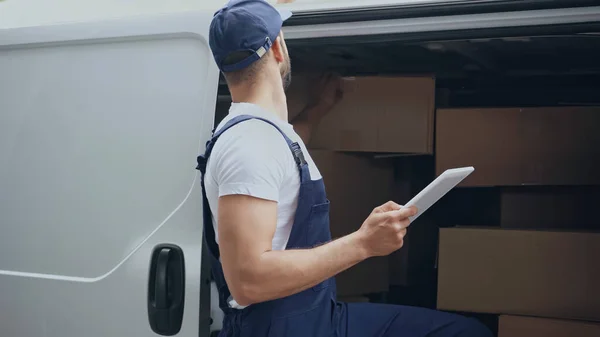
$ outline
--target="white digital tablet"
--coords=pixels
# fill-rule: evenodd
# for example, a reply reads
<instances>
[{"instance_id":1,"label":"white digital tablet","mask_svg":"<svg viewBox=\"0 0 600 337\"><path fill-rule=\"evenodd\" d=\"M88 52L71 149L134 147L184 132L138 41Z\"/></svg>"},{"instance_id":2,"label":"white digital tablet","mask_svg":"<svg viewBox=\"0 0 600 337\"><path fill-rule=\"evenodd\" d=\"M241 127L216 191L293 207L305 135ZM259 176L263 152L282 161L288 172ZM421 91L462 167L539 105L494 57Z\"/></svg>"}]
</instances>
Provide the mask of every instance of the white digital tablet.
<instances>
[{"instance_id":1,"label":"white digital tablet","mask_svg":"<svg viewBox=\"0 0 600 337\"><path fill-rule=\"evenodd\" d=\"M474 171L474 167L464 167L462 168L449 169L445 171L426 187L407 203L402 207L408 207L415 206L418 210L418 214L410 218L411 223L446 194Z\"/></svg>"}]
</instances>

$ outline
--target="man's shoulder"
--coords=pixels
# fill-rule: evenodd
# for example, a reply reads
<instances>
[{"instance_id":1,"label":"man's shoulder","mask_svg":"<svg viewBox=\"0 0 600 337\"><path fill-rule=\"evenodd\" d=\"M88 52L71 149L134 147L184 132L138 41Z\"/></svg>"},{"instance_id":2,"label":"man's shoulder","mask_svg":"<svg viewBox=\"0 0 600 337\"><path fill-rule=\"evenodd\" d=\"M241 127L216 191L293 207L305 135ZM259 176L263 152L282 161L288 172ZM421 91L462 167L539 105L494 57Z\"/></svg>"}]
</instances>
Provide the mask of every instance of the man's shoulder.
<instances>
[{"instance_id":1,"label":"man's shoulder","mask_svg":"<svg viewBox=\"0 0 600 337\"><path fill-rule=\"evenodd\" d=\"M297 176L295 163L288 145L281 133L274 127L262 121L253 119L234 125L223 133L216 142L208 162L207 171L212 182L219 190L219 195L232 194L244 194L264 199L278 201L280 189L293 173Z\"/></svg>"},{"instance_id":2,"label":"man's shoulder","mask_svg":"<svg viewBox=\"0 0 600 337\"><path fill-rule=\"evenodd\" d=\"M294 169L294 161L289 146L284 137L278 129L272 125L264 121L256 119L251 119L237 124L231 127L220 135L214 146L209 164L213 169L222 170L226 170L234 166L238 167L237 170L244 170L253 172L257 170L283 170Z\"/></svg>"},{"instance_id":3,"label":"man's shoulder","mask_svg":"<svg viewBox=\"0 0 600 337\"><path fill-rule=\"evenodd\" d=\"M277 127L263 120L253 118L238 123L232 126L221 134L215 146L220 143L230 142L239 144L244 147L255 146L265 146L269 147L281 143L287 147L288 146L284 136L282 134L284 131ZM216 129L217 133L224 125L224 123Z\"/></svg>"}]
</instances>

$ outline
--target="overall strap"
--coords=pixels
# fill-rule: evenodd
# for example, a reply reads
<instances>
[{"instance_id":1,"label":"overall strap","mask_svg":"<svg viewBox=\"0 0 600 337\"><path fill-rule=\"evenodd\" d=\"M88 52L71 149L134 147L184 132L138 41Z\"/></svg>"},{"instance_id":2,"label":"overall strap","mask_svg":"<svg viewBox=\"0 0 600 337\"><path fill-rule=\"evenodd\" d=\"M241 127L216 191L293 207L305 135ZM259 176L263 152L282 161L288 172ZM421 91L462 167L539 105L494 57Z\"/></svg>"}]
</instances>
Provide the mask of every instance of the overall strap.
<instances>
[{"instance_id":1,"label":"overall strap","mask_svg":"<svg viewBox=\"0 0 600 337\"><path fill-rule=\"evenodd\" d=\"M286 141L291 151L298 168L301 182L311 178L308 170L308 166L300 146L297 142L293 142L276 124L266 119L249 115L241 115L233 118L226 123L222 128L215 132L211 138L206 144L206 150L204 155L198 156L197 161L198 164L196 168L201 172L202 177L201 181L203 198L203 207L204 227L206 243L215 260L219 260L220 256L220 251L216 241L216 237L212 222L212 218L210 208L206 194L204 181L204 177L206 172L206 166L215 144L219 137L226 131L237 124L252 119L257 119L265 122L273 126L279 131Z\"/></svg>"},{"instance_id":2,"label":"overall strap","mask_svg":"<svg viewBox=\"0 0 600 337\"><path fill-rule=\"evenodd\" d=\"M249 115L239 115L230 120L220 129L216 131L206 145L206 150L204 155L198 157L198 168L204 175L206 167L205 166L211 154L215 144L219 137L226 131L232 127L240 123L251 119L255 119L263 121L275 127L285 139L291 151L299 170L301 170L303 166L307 164L300 146L297 142L293 142L275 123L267 119Z\"/></svg>"}]
</instances>

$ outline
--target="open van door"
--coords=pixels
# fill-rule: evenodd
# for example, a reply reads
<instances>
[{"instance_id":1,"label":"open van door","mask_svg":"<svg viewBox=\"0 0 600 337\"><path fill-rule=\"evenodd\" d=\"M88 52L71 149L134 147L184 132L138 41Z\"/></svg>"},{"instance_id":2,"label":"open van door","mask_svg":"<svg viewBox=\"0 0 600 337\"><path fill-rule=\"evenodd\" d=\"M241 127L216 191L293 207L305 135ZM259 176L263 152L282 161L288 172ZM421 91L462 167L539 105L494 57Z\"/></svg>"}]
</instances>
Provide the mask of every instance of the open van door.
<instances>
[{"instance_id":1,"label":"open van door","mask_svg":"<svg viewBox=\"0 0 600 337\"><path fill-rule=\"evenodd\" d=\"M528 29L536 34L543 34L545 29L556 30L556 27L586 27L592 24L597 24L600 10L597 0L375 0L371 1L351 0L293 0L280 6L293 11L295 15L284 23L284 30L287 44L311 46L328 45L342 40L346 42L350 40L357 44L396 41L433 41L443 39L457 39L510 35L511 31Z\"/></svg>"},{"instance_id":2,"label":"open van door","mask_svg":"<svg viewBox=\"0 0 600 337\"><path fill-rule=\"evenodd\" d=\"M419 18L490 13L524 11L569 8L592 6L598 5L596 0L371 0L367 1L361 0L280 0L286 4L279 5L294 11L294 16L286 22L286 26L309 25L314 25L330 23L344 23L364 21L378 21L398 19Z\"/></svg>"},{"instance_id":3,"label":"open van door","mask_svg":"<svg viewBox=\"0 0 600 337\"><path fill-rule=\"evenodd\" d=\"M209 293L199 294L208 280L201 278L202 234L202 208L199 174L195 167L195 158L209 137L213 122L218 82L218 72L209 49L207 33L214 10L122 19L105 22L64 24L0 30L0 303L0 335L8 337L86 337L175 335L189 337L208 335L208 306L199 304L210 297Z\"/></svg>"}]
</instances>

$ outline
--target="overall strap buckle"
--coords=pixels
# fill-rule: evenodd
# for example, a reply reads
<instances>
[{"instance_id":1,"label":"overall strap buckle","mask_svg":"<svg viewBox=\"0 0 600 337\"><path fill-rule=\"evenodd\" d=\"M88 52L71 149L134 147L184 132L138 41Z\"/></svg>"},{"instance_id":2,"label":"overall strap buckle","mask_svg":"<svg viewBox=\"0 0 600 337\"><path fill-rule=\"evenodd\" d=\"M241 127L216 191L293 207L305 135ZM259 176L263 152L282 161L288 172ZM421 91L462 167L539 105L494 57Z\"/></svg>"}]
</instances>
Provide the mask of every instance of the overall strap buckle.
<instances>
[{"instance_id":1,"label":"overall strap buckle","mask_svg":"<svg viewBox=\"0 0 600 337\"><path fill-rule=\"evenodd\" d=\"M299 144L295 142L290 145L294 158L295 162L296 160L297 165L301 167L307 164L301 148Z\"/></svg>"},{"instance_id":2,"label":"overall strap buckle","mask_svg":"<svg viewBox=\"0 0 600 337\"><path fill-rule=\"evenodd\" d=\"M197 164L196 169L200 171L203 175L206 173L207 160L205 156L206 155L199 155L197 158Z\"/></svg>"}]
</instances>

